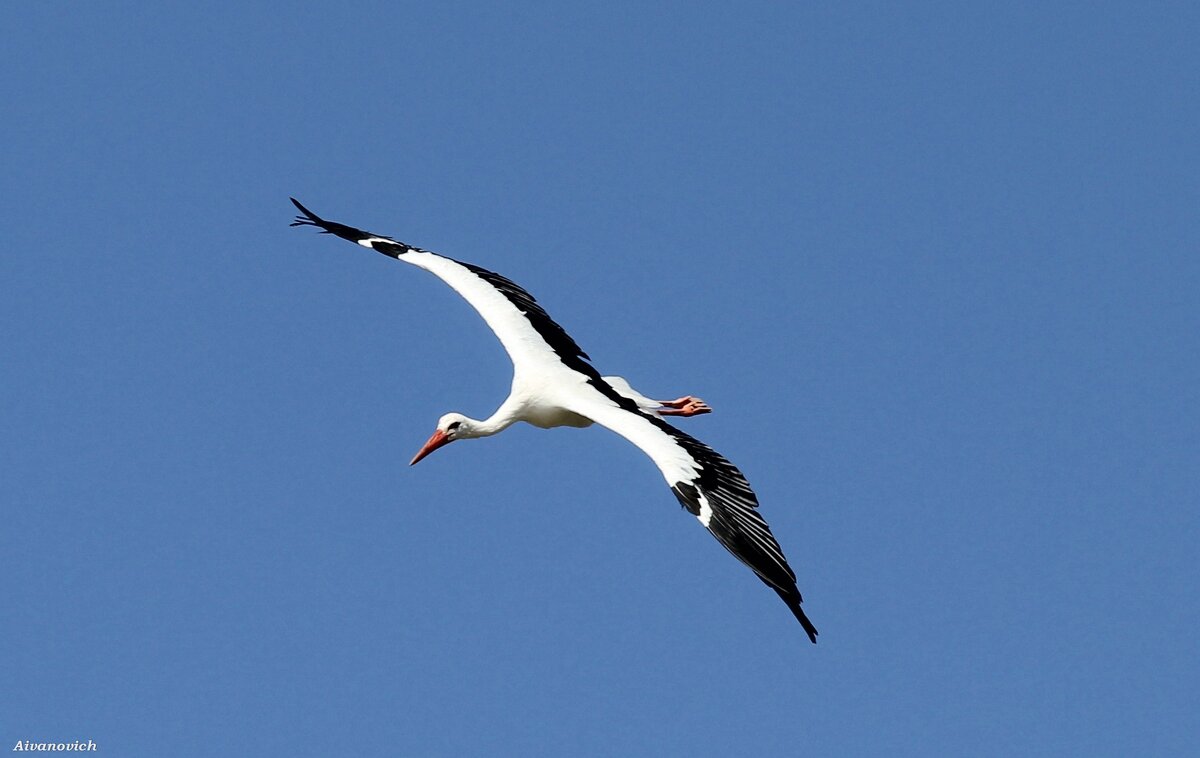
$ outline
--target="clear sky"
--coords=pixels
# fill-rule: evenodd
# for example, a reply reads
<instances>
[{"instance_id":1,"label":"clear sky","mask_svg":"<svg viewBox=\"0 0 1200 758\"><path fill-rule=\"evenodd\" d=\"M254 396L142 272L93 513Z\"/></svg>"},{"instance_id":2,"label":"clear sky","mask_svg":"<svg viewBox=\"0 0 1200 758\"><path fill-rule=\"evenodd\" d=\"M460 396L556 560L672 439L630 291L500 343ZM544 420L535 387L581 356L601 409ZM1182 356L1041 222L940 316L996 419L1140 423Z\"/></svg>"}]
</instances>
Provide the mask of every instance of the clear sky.
<instances>
[{"instance_id":1,"label":"clear sky","mask_svg":"<svg viewBox=\"0 0 1200 758\"><path fill-rule=\"evenodd\" d=\"M1195 746L1199 685L1200 389L1200 14L1195 3L515 3L22 3L7 6L0 56L0 389L0 751L19 741L95 740L106 755L687 755L1173 755ZM716 413L680 422L744 469L796 571L821 643L811 646L785 606L682 511L648 458L610 432L521 427L405 465L447 410L486 417L508 393L508 358L474 312L432 276L310 230L289 229L292 194L323 215L487 267L524 284L607 372L654 396L701 395Z\"/></svg>"}]
</instances>

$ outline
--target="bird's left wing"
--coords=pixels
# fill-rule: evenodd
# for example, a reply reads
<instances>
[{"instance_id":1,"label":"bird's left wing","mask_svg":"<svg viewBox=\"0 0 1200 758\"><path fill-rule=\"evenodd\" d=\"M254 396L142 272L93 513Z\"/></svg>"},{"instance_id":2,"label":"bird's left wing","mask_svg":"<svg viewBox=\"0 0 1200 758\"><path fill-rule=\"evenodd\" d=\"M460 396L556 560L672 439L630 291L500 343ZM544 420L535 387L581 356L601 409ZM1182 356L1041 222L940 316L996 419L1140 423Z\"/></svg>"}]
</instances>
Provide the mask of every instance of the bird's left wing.
<instances>
[{"instance_id":1,"label":"bird's left wing","mask_svg":"<svg viewBox=\"0 0 1200 758\"><path fill-rule=\"evenodd\" d=\"M594 372L587 356L564 329L556 323L527 291L502 275L386 237L320 218L293 198L293 202L303 215L297 216L292 226L310 225L395 259L424 269L437 276L458 293L478 312L500 341L516 367L537 371L538 367L564 365L572 369Z\"/></svg>"},{"instance_id":2,"label":"bird's left wing","mask_svg":"<svg viewBox=\"0 0 1200 758\"><path fill-rule=\"evenodd\" d=\"M757 576L781 597L814 643L818 632L801 608L802 598L796 584L796 578L771 530L759 513L757 498L740 470L711 448L656 416L641 412L633 401L611 390L606 391L604 383L589 382L595 391L579 393L564 403L567 407L626 438L650 457L658 467L682 506L695 516L729 552L754 571Z\"/></svg>"}]
</instances>

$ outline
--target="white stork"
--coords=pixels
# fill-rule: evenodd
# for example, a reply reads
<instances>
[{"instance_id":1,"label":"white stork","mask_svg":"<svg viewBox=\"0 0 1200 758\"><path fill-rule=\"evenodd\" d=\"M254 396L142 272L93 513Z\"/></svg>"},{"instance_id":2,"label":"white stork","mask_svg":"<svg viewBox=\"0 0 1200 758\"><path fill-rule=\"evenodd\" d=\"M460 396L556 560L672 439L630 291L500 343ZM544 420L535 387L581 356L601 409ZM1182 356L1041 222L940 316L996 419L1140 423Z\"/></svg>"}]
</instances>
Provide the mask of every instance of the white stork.
<instances>
[{"instance_id":1,"label":"white stork","mask_svg":"<svg viewBox=\"0 0 1200 758\"><path fill-rule=\"evenodd\" d=\"M620 377L602 377L572 338L556 323L526 290L499 274L378 235L319 218L293 198L292 202L301 212L291 226L308 225L433 273L457 292L476 310L499 339L515 366L510 395L488 419L476 420L454 412L440 417L436 430L412 460L410 466L451 441L491 436L521 420L544 429L560 426L586 427L595 422L621 435L645 452L660 470L679 502L728 550L782 598L814 644L818 632L803 611L795 577L769 527L757 511L758 501L742 473L720 454L660 418L665 415L688 416L710 412L702 400L688 396L671 401L653 401L639 393Z\"/></svg>"}]
</instances>

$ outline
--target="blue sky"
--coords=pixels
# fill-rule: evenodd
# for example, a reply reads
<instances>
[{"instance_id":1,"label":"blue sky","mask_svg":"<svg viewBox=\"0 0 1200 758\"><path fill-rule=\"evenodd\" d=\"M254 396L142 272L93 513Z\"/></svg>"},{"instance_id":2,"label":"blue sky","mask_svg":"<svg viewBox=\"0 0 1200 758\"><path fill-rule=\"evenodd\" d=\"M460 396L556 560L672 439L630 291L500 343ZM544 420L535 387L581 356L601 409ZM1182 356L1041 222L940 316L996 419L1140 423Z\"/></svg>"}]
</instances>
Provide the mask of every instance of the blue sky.
<instances>
[{"instance_id":1,"label":"blue sky","mask_svg":"<svg viewBox=\"0 0 1200 758\"><path fill-rule=\"evenodd\" d=\"M2 38L0 361L0 573L6 619L0 632L0 742L94 739L108 755L1163 755L1192 747L1200 662L1196 633L1200 240L1200 60L1194 4L572 4L376 3L173 6L22 3L9 8ZM508 359L476 315L433 277L330 238L290 228L290 194L327 216L496 270L528 287L605 371L657 396L702 395L716 413L680 422L744 469L796 571L821 643L812 647L783 605L682 511L648 459L607 431L514 429L405 465L445 411L487 416L508 392Z\"/></svg>"}]
</instances>

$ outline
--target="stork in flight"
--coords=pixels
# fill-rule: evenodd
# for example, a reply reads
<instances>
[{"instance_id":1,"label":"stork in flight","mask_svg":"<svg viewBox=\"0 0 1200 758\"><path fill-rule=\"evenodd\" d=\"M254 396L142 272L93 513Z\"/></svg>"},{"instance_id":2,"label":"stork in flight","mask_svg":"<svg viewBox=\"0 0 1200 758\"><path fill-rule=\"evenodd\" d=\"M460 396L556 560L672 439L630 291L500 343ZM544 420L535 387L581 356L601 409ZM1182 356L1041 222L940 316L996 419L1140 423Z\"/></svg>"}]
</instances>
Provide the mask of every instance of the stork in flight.
<instances>
[{"instance_id":1,"label":"stork in flight","mask_svg":"<svg viewBox=\"0 0 1200 758\"><path fill-rule=\"evenodd\" d=\"M388 238L319 218L292 197L301 214L291 226L308 225L433 273L458 293L477 311L498 338L515 366L510 395L488 419L476 420L454 412L440 417L436 431L414 457L410 465L455 440L492 436L520 420L544 429L560 426L587 427L596 422L631 441L654 461L681 505L697 518L727 550L747 566L784 601L814 644L818 633L802 609L796 578L770 528L757 511L758 501L742 473L720 454L663 420L662 416L691 416L711 411L702 400L688 396L671 401L654 401L638 393L621 377L602 377L578 345L523 288L499 274Z\"/></svg>"}]
</instances>

